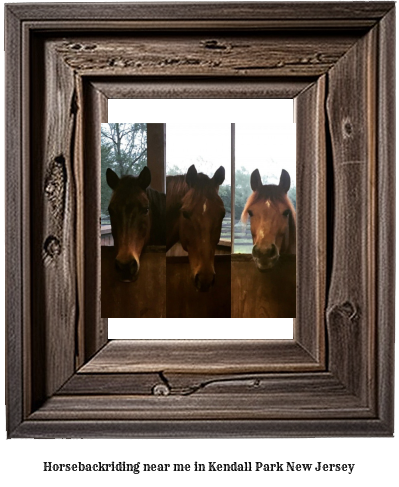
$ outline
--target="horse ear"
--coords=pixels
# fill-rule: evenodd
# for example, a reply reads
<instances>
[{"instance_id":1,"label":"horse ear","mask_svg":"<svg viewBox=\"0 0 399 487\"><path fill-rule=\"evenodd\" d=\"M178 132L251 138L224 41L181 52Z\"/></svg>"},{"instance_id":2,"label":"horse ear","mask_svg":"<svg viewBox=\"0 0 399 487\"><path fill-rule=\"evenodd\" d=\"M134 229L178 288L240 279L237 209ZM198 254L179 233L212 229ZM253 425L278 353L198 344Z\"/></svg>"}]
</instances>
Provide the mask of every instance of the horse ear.
<instances>
[{"instance_id":1,"label":"horse ear","mask_svg":"<svg viewBox=\"0 0 399 487\"><path fill-rule=\"evenodd\" d=\"M255 192L256 191L262 187L262 182L260 174L258 169L257 169L252 172L250 181L252 190Z\"/></svg>"},{"instance_id":2,"label":"horse ear","mask_svg":"<svg viewBox=\"0 0 399 487\"><path fill-rule=\"evenodd\" d=\"M220 166L213 176L212 181L218 186L222 185L225 179L225 170L223 166Z\"/></svg>"},{"instance_id":3,"label":"horse ear","mask_svg":"<svg viewBox=\"0 0 399 487\"><path fill-rule=\"evenodd\" d=\"M151 182L151 173L148 167L146 166L145 165L138 177L138 183L140 187L145 191L150 184Z\"/></svg>"},{"instance_id":4,"label":"horse ear","mask_svg":"<svg viewBox=\"0 0 399 487\"><path fill-rule=\"evenodd\" d=\"M195 165L191 165L188 170L186 175L185 180L187 184L189 187L193 187L195 184L197 177L197 171L195 167Z\"/></svg>"},{"instance_id":5,"label":"horse ear","mask_svg":"<svg viewBox=\"0 0 399 487\"><path fill-rule=\"evenodd\" d=\"M106 172L106 177L107 183L112 190L115 190L119 184L120 180L120 179L118 176L112 169L108 168Z\"/></svg>"},{"instance_id":6,"label":"horse ear","mask_svg":"<svg viewBox=\"0 0 399 487\"><path fill-rule=\"evenodd\" d=\"M289 173L285 170L283 169L281 173L280 179L279 186L285 193L287 193L290 187L290 177Z\"/></svg>"}]
</instances>

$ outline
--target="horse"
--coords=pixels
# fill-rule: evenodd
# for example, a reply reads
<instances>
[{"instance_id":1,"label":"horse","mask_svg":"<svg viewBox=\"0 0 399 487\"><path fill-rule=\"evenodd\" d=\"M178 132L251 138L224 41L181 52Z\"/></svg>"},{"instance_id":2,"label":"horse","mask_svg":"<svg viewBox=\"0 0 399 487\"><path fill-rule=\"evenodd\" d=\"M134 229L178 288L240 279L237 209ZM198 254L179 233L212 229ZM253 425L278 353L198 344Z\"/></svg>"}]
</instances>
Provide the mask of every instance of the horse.
<instances>
[{"instance_id":1,"label":"horse","mask_svg":"<svg viewBox=\"0 0 399 487\"><path fill-rule=\"evenodd\" d=\"M214 258L216 247L220 239L222 223L225 213L224 204L218 193L219 187L225 179L225 170L222 165L211 178L202 173L198 173L194 164L188 170L186 175L170 176L166 177L166 204L167 238L166 249L171 248L178 240L188 255L192 275L196 289L202 292L208 291L214 283L215 279Z\"/></svg>"},{"instance_id":2,"label":"horse","mask_svg":"<svg viewBox=\"0 0 399 487\"><path fill-rule=\"evenodd\" d=\"M241 219L245 224L249 216L253 242L252 257L259 271L265 271L274 267L279 259L280 255L289 254L296 254L296 216L294 208L287 194L290 187L291 180L288 172L283 168L278 185L263 185L259 171L258 168L252 172L250 181L253 193L249 196L242 213Z\"/></svg>"},{"instance_id":3,"label":"horse","mask_svg":"<svg viewBox=\"0 0 399 487\"><path fill-rule=\"evenodd\" d=\"M151 171L145 165L138 177L127 175L120 178L112 169L108 168L106 172L106 179L108 184L113 191L108 208L111 222L111 227L116 253L115 266L123 282L132 282L137 280L140 267L140 258L143 248L147 245L166 245L166 222L165 217L166 195L150 188L151 178Z\"/></svg>"}]
</instances>

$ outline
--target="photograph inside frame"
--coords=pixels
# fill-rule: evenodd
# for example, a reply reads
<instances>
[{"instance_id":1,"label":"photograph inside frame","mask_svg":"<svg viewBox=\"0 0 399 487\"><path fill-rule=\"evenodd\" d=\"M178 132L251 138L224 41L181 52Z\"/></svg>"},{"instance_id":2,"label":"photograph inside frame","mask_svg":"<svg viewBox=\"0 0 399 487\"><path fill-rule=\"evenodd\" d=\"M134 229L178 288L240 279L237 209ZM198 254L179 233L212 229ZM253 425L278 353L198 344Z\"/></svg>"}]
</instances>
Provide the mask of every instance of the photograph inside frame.
<instances>
[{"instance_id":1,"label":"photograph inside frame","mask_svg":"<svg viewBox=\"0 0 399 487\"><path fill-rule=\"evenodd\" d=\"M168 123L103 123L101 129L101 316L105 318L252 318L291 319L296 317L296 136L293 118L293 100L267 100L275 107L261 121L245 119L235 123L218 122L179 121Z\"/></svg>"}]
</instances>

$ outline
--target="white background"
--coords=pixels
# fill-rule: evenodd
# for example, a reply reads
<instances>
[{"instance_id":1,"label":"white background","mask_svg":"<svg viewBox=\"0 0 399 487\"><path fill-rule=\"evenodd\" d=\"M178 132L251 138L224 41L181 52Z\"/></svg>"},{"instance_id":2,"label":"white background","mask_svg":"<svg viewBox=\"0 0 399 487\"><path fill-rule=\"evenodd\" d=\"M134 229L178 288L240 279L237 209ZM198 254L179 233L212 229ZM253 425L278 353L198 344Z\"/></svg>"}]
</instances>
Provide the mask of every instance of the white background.
<instances>
[{"instance_id":1,"label":"white background","mask_svg":"<svg viewBox=\"0 0 399 487\"><path fill-rule=\"evenodd\" d=\"M165 99L127 100L115 99L108 102L108 122L166 123L166 151L167 161L172 165L188 166L195 162L198 153L205 159L213 162L213 171L223 164L229 170L231 163L230 149L231 145L231 123L241 122L238 132L236 126L237 167L244 165L249 173L258 167L263 176L271 165L271 172L280 172L283 167L289 171L295 182L295 129L292 100L231 100L189 99L175 100ZM280 319L250 319L245 321L241 319L219 318L216 323L211 319L158 319L154 318L122 319L110 318L108 324L108 338L116 339L293 339L293 320L288 318ZM205 150L196 136L203 126L209 124L209 113L215 114L212 119L213 125L206 140L202 140L202 145L206 145ZM177 137L175 133L182 121L186 122L187 134ZM220 143L215 142L214 131L223 132ZM254 130L257 124L263 128L257 134ZM174 124L173 137L170 142L171 124ZM230 185L230 170L225 174ZM182 154L192 158L188 163ZM248 137L252 138L251 142L247 142ZM197 164L197 170L203 170ZM131 118L134 113L135 119Z\"/></svg>"},{"instance_id":2,"label":"white background","mask_svg":"<svg viewBox=\"0 0 399 487\"><path fill-rule=\"evenodd\" d=\"M399 446L397 438L380 438L260 439L152 440L6 440L5 425L5 410L0 416L2 439L0 443L2 479L8 483L47 486L81 485L94 484L108 487L110 483L117 481L119 486L153 486L161 484L180 486L220 485L227 481L232 486L247 484L254 486L276 485L287 486L297 485L333 487L368 485L398 485L399 476L397 471ZM353 474L341 473L251 473L158 473L134 475L130 473L107 474L103 473L71 473L67 474L43 473L43 460L58 463L112 461L159 463L192 463L196 460L200 462L217 461L222 463L237 461L287 462L312 463L320 461L330 463L356 463ZM1 264L2 278L1 306L4 310L4 266ZM4 53L1 51L1 84L4 91ZM0 391L3 397L0 402L4 405L4 374L1 373ZM1 336L1 352L4 350L4 332ZM1 245L4 253L4 237L1 237ZM1 191L4 191L3 178L1 178ZM4 224L3 208L0 213ZM396 405L396 418L399 409ZM0 159L4 162L3 152Z\"/></svg>"}]
</instances>

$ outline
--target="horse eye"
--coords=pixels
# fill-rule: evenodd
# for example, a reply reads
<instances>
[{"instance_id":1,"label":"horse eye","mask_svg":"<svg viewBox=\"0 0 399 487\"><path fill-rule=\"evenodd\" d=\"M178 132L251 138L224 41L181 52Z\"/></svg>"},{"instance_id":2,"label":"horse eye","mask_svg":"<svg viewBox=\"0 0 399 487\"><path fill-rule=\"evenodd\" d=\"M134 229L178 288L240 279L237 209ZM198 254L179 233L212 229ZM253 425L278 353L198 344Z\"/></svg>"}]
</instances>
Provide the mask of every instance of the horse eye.
<instances>
[{"instance_id":1,"label":"horse eye","mask_svg":"<svg viewBox=\"0 0 399 487\"><path fill-rule=\"evenodd\" d=\"M248 210L248 213L251 218L253 216L253 212L250 210Z\"/></svg>"},{"instance_id":2,"label":"horse eye","mask_svg":"<svg viewBox=\"0 0 399 487\"><path fill-rule=\"evenodd\" d=\"M148 214L149 212L149 207L143 207L141 210L142 213L144 214Z\"/></svg>"},{"instance_id":3,"label":"horse eye","mask_svg":"<svg viewBox=\"0 0 399 487\"><path fill-rule=\"evenodd\" d=\"M187 219L191 218L190 217L190 213L186 211L182 211L183 217Z\"/></svg>"},{"instance_id":4,"label":"horse eye","mask_svg":"<svg viewBox=\"0 0 399 487\"><path fill-rule=\"evenodd\" d=\"M286 217L288 217L290 213L290 211L291 210L287 209L283 212L283 216Z\"/></svg>"}]
</instances>

